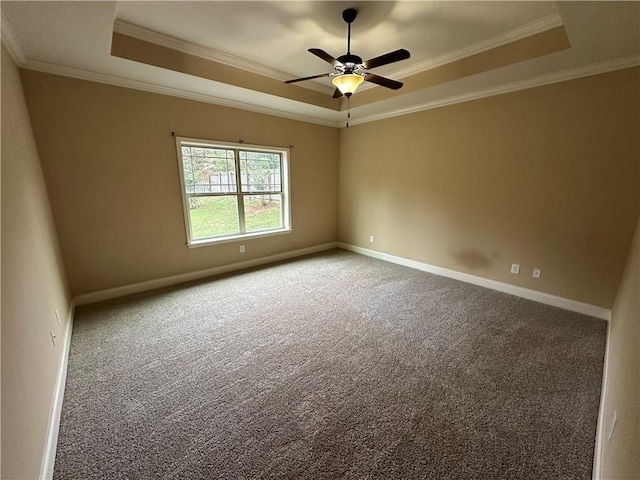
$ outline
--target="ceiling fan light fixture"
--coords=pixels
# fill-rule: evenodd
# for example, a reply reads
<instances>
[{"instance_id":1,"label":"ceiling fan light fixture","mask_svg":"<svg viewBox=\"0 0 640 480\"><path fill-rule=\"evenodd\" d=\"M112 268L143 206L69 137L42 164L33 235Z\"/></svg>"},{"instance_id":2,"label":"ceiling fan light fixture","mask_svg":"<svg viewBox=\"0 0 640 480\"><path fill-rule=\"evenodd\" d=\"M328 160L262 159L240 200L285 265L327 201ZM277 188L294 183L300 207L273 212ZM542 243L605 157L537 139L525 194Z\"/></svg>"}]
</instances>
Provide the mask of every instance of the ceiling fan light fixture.
<instances>
[{"instance_id":1,"label":"ceiling fan light fixture","mask_svg":"<svg viewBox=\"0 0 640 480\"><path fill-rule=\"evenodd\" d=\"M410 52L404 49L399 49L365 61L359 56L351 53L351 24L355 19L358 13L356 9L350 8L343 11L343 20L348 24L347 35L347 53L336 58L319 48L311 48L307 50L334 67L335 72L288 80L284 82L288 84L325 77L332 77L332 82L336 89L332 98L338 98L344 95L348 98L354 93L359 85L364 81L376 84L390 89L397 90L403 86L402 82L395 81L369 72L367 70L410 58Z\"/></svg>"},{"instance_id":2,"label":"ceiling fan light fixture","mask_svg":"<svg viewBox=\"0 0 640 480\"><path fill-rule=\"evenodd\" d=\"M336 76L332 79L332 83L346 96L352 95L356 90L359 85L364 81L364 76L353 73L348 73Z\"/></svg>"}]
</instances>

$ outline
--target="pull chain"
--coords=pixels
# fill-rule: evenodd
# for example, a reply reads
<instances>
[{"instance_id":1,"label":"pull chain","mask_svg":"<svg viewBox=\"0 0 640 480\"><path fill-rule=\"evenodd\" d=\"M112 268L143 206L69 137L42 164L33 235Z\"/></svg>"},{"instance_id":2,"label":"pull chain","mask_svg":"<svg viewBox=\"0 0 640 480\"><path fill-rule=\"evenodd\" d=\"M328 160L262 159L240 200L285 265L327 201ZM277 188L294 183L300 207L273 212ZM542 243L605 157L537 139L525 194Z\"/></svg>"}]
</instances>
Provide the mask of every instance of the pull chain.
<instances>
[{"instance_id":1,"label":"pull chain","mask_svg":"<svg viewBox=\"0 0 640 480\"><path fill-rule=\"evenodd\" d=\"M346 128L349 128L350 112L350 96L351 95L347 96L347 117Z\"/></svg>"}]
</instances>

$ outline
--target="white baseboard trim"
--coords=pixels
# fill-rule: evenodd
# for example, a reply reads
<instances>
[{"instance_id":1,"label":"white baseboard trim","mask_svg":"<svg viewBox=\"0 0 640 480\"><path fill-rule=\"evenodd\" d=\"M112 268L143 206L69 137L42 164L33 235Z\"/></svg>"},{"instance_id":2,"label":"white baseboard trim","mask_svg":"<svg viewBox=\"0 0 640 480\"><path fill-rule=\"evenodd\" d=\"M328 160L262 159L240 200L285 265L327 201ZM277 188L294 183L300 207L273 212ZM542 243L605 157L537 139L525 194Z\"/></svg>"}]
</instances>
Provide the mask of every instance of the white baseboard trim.
<instances>
[{"instance_id":1,"label":"white baseboard trim","mask_svg":"<svg viewBox=\"0 0 640 480\"><path fill-rule=\"evenodd\" d=\"M75 297L73 301L76 306L102 301L173 285L215 276L267 264L328 250L337 247L337 242L333 242L320 245L258 258L203 270L156 279L109 289L82 294Z\"/></svg>"},{"instance_id":2,"label":"white baseboard trim","mask_svg":"<svg viewBox=\"0 0 640 480\"><path fill-rule=\"evenodd\" d=\"M445 268L380 252L349 244L338 242L337 247L375 258L446 277L498 291L553 306L609 321L611 317L611 310L542 292L508 284Z\"/></svg>"},{"instance_id":3,"label":"white baseboard trim","mask_svg":"<svg viewBox=\"0 0 640 480\"><path fill-rule=\"evenodd\" d=\"M64 340L62 346L60 364L56 381L56 386L53 399L44 456L42 461L40 478L43 480L49 480L53 478L59 428L66 381L68 361L73 327L74 312L75 308L73 301L69 305L69 313L66 324Z\"/></svg>"},{"instance_id":4,"label":"white baseboard trim","mask_svg":"<svg viewBox=\"0 0 640 480\"><path fill-rule=\"evenodd\" d=\"M594 455L592 477L593 480L602 480L602 458L606 436L605 425L605 416L606 412L609 370L610 340L610 334L611 322L607 326L607 333L604 358L603 372L603 376L601 388L601 394L598 414Z\"/></svg>"}]
</instances>

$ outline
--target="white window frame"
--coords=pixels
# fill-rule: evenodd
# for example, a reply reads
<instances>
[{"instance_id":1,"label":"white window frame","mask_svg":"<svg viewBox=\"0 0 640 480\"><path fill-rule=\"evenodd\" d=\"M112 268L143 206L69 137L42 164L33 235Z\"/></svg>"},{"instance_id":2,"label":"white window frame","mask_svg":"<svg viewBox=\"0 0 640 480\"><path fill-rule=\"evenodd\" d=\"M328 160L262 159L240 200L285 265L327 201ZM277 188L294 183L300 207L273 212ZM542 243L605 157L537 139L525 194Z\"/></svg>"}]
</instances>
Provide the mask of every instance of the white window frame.
<instances>
[{"instance_id":1,"label":"white window frame","mask_svg":"<svg viewBox=\"0 0 640 480\"><path fill-rule=\"evenodd\" d=\"M239 241L246 239L265 237L290 233L292 229L291 224L289 185L289 167L290 149L286 148L217 141L176 136L175 138L184 218L187 243L189 248ZM187 189L184 174L182 151L182 145L211 148L234 149L236 159L237 179L241 178L238 159L238 152L242 150L251 151L258 151L281 154L281 176L282 198L281 202L282 216L282 227L277 229L264 230L256 232L244 232L244 211L242 198L246 195L255 195L257 192L242 192L241 181L238 181L237 191L228 193L238 198L237 206L241 233L237 233L199 239L193 239Z\"/></svg>"}]
</instances>

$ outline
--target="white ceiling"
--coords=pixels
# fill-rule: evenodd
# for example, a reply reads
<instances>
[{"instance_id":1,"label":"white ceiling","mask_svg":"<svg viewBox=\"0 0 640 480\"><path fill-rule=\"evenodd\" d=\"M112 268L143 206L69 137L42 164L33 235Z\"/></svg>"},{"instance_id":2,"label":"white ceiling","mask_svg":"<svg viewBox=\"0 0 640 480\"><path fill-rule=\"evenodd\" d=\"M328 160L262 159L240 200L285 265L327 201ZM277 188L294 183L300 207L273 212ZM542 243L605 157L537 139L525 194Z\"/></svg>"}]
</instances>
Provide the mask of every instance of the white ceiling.
<instances>
[{"instance_id":1,"label":"white ceiling","mask_svg":"<svg viewBox=\"0 0 640 480\"><path fill-rule=\"evenodd\" d=\"M306 51L310 47L321 48L336 57L346 52L346 25L340 16L343 9L354 6L360 12L352 27L352 52L366 59L403 47L411 52L411 59L375 69L375 73L397 79L564 24L571 45L569 49L409 93L398 90L392 98L352 109L352 124L485 96L640 64L640 2L551 2L397 1L182 2L178 1L57 2L2 1L2 38L21 67L163 93L336 126L343 125L345 113L110 56L111 38L115 22L117 30L155 43L169 45L221 62L283 80L331 71L331 66ZM297 84L332 94L330 80L325 78L314 82ZM367 88L383 88L367 84Z\"/></svg>"}]
</instances>

